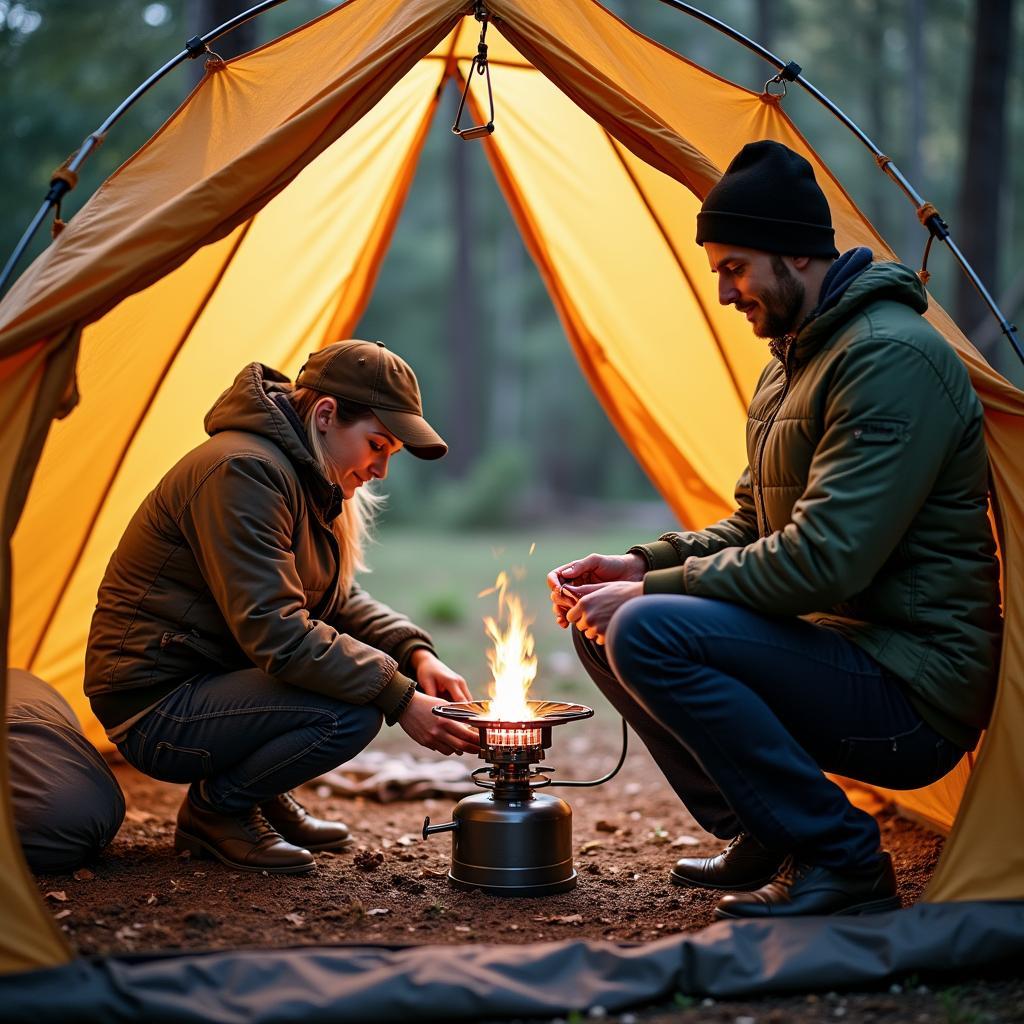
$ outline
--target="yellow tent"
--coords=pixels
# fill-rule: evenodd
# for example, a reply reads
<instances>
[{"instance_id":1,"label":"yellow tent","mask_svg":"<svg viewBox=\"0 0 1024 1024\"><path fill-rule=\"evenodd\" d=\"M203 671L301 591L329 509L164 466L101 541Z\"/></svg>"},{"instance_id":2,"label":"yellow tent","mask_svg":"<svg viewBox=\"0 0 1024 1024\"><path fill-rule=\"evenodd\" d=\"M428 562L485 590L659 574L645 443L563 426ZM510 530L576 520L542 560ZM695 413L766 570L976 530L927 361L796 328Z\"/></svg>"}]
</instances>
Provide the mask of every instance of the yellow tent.
<instances>
[{"instance_id":1,"label":"yellow tent","mask_svg":"<svg viewBox=\"0 0 1024 1024\"><path fill-rule=\"evenodd\" d=\"M128 519L161 470L201 439L202 414L240 365L254 358L294 374L307 352L352 332L370 293L446 80L465 81L480 33L467 0L352 0L318 19L233 62L210 62L202 82L156 135L103 185L0 303L0 485L4 496L0 636L9 664L30 669L56 685L90 724L93 742L106 743L80 692L84 647L98 580ZM742 466L745 407L765 355L719 306L703 252L692 240L698 203L736 150L753 139L781 140L810 159L832 207L840 249L866 243L882 259L895 257L781 109L780 100L738 88L637 34L592 0L487 0L494 26L489 42L500 127L484 145L492 168L553 298L584 374L627 443L685 524L704 524L730 512L733 486ZM1024 624L1021 620L1024 466L1024 397L987 365L935 304L928 316L964 359L983 402L1000 516L1007 624L1001 683L994 721L976 763L923 792L901 795L903 805L943 825L956 823L928 895L931 900L1024 899L1024 814L1013 794L1024 778L1024 754L1012 731L1024 718ZM5 783L0 831L0 972L58 963L71 956L34 891L13 832ZM487 102L475 75L476 113Z\"/></svg>"}]
</instances>

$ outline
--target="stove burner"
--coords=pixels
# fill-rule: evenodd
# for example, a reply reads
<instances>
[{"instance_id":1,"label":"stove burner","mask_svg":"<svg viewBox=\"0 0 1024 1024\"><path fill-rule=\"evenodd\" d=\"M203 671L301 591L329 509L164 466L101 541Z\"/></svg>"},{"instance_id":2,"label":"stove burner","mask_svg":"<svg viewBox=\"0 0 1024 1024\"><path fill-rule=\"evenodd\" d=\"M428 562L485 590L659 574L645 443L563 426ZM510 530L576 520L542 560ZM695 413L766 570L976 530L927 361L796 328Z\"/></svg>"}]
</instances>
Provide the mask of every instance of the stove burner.
<instances>
[{"instance_id":1,"label":"stove burner","mask_svg":"<svg viewBox=\"0 0 1024 1024\"><path fill-rule=\"evenodd\" d=\"M531 717L514 721L498 719L490 713L487 701L453 703L434 707L434 713L479 728L480 756L488 765L473 772L474 783L490 791L463 798L456 807L451 822L431 826L429 817L424 820L423 837L442 831L453 831L453 849L449 880L456 887L481 890L500 895L542 895L565 891L577 884L571 849L571 810L566 801L534 791L549 785L560 785L548 776L555 769L538 764L551 744L551 730L554 726L594 716L592 708L563 702L533 700L527 702Z\"/></svg>"},{"instance_id":2,"label":"stove burner","mask_svg":"<svg viewBox=\"0 0 1024 1024\"><path fill-rule=\"evenodd\" d=\"M542 730L538 728L489 728L484 728L485 744L489 747L511 747L540 746L542 741Z\"/></svg>"}]
</instances>

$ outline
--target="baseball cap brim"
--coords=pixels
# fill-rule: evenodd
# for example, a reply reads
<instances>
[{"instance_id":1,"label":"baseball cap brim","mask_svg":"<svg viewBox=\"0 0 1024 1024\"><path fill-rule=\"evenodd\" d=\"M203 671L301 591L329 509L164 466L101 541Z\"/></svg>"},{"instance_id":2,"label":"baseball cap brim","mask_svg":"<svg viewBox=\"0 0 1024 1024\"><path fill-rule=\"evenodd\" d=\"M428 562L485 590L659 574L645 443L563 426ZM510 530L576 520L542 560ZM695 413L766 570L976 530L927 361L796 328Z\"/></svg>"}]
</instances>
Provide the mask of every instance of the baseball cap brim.
<instances>
[{"instance_id":1,"label":"baseball cap brim","mask_svg":"<svg viewBox=\"0 0 1024 1024\"><path fill-rule=\"evenodd\" d=\"M374 412L381 422L405 447L415 457L426 460L436 460L447 454L448 446L440 436L423 417L414 413L378 408L374 407Z\"/></svg>"}]
</instances>

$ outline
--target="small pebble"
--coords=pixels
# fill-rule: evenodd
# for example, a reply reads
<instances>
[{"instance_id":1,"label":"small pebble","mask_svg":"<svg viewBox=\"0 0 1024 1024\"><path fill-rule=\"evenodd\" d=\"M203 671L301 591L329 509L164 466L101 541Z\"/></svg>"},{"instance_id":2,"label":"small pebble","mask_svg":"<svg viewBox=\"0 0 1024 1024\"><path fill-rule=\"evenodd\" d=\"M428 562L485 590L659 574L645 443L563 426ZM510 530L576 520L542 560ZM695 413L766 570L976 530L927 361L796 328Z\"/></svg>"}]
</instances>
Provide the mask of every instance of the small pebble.
<instances>
[{"instance_id":1,"label":"small pebble","mask_svg":"<svg viewBox=\"0 0 1024 1024\"><path fill-rule=\"evenodd\" d=\"M700 1005L705 1008L711 1007L715 1005L715 1001L712 997L708 997L703 999Z\"/></svg>"},{"instance_id":2,"label":"small pebble","mask_svg":"<svg viewBox=\"0 0 1024 1024\"><path fill-rule=\"evenodd\" d=\"M628 1013L622 1015L619 1019L620 1024L637 1024L637 1018L633 1013Z\"/></svg>"},{"instance_id":3,"label":"small pebble","mask_svg":"<svg viewBox=\"0 0 1024 1024\"><path fill-rule=\"evenodd\" d=\"M837 1017L844 1017L847 1011L846 1011L845 1007L841 1006L836 1006L833 1010L833 1015Z\"/></svg>"},{"instance_id":4,"label":"small pebble","mask_svg":"<svg viewBox=\"0 0 1024 1024\"><path fill-rule=\"evenodd\" d=\"M607 1013L606 1009L602 1006L596 1005L590 1008L587 1015L591 1018L598 1019L606 1017Z\"/></svg>"},{"instance_id":5,"label":"small pebble","mask_svg":"<svg viewBox=\"0 0 1024 1024\"><path fill-rule=\"evenodd\" d=\"M757 1024L756 1019L750 1016L739 1016L735 1018L734 1024Z\"/></svg>"},{"instance_id":6,"label":"small pebble","mask_svg":"<svg viewBox=\"0 0 1024 1024\"><path fill-rule=\"evenodd\" d=\"M889 988L889 993L895 995L901 994L903 991L903 987L898 983L893 983Z\"/></svg>"},{"instance_id":7,"label":"small pebble","mask_svg":"<svg viewBox=\"0 0 1024 1024\"><path fill-rule=\"evenodd\" d=\"M929 986L921 984L916 990L919 995L927 995L930 991Z\"/></svg>"}]
</instances>

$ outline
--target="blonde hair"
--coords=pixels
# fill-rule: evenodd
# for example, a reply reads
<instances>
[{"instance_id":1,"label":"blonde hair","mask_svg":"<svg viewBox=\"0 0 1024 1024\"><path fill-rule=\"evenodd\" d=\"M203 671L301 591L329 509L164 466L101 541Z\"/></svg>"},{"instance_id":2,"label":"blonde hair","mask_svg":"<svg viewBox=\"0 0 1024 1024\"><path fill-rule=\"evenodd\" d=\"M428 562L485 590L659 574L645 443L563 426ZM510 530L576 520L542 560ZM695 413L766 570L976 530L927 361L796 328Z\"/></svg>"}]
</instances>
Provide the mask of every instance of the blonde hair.
<instances>
[{"instance_id":1,"label":"blonde hair","mask_svg":"<svg viewBox=\"0 0 1024 1024\"><path fill-rule=\"evenodd\" d=\"M372 484L368 483L355 491L351 497L342 502L341 512L333 522L332 527L338 542L340 555L339 583L342 593L348 594L357 573L369 571L364 559L365 548L372 539L372 531L376 518L386 501L386 497L371 490ZM332 398L335 403L337 423L350 424L374 416L373 410L366 406L341 400L311 388L295 387L289 396L290 402L304 424L312 453L321 470L330 481L336 482L333 462L325 448L323 439L314 422L314 409L322 398Z\"/></svg>"}]
</instances>

